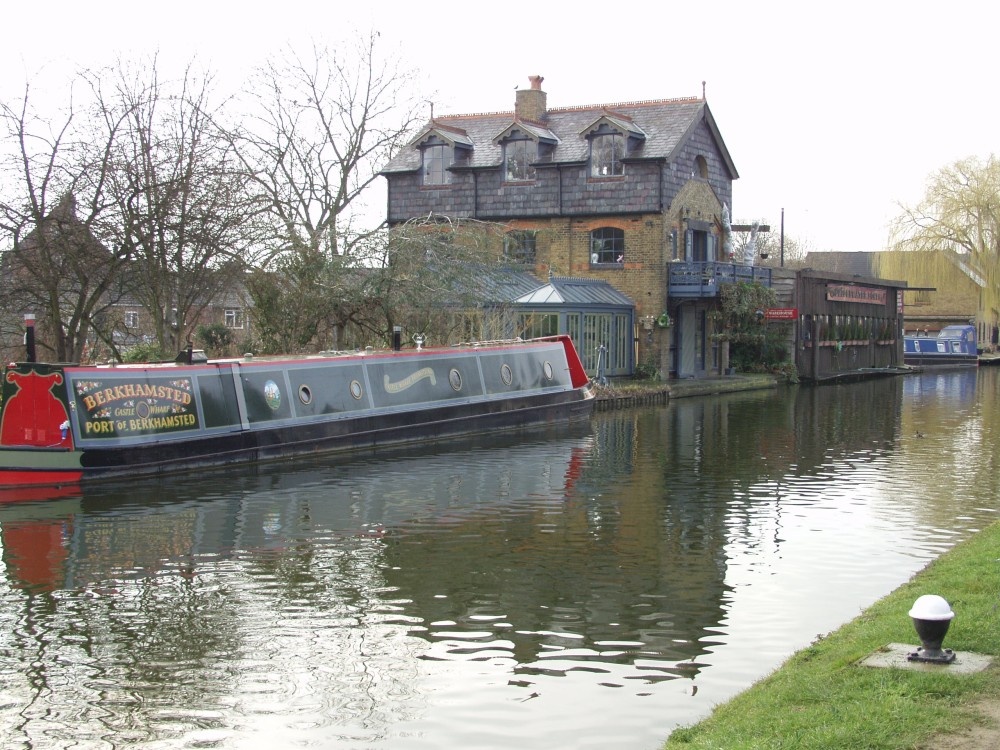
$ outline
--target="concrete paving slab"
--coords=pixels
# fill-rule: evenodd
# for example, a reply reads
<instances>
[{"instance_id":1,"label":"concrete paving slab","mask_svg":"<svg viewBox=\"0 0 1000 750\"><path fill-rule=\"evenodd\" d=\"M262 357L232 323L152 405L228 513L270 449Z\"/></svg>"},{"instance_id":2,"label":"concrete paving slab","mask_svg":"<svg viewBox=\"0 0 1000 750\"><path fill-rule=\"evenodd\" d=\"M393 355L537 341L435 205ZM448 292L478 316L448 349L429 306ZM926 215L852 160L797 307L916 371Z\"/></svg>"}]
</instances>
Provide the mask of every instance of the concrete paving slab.
<instances>
[{"instance_id":1,"label":"concrete paving slab","mask_svg":"<svg viewBox=\"0 0 1000 750\"><path fill-rule=\"evenodd\" d=\"M942 664L914 661L909 661L907 657L918 649L919 645L891 643L858 662L862 666L882 668L896 668L914 671L935 672L946 672L950 674L969 674L983 671L992 664L994 657L970 652L957 651L955 660L948 664Z\"/></svg>"}]
</instances>

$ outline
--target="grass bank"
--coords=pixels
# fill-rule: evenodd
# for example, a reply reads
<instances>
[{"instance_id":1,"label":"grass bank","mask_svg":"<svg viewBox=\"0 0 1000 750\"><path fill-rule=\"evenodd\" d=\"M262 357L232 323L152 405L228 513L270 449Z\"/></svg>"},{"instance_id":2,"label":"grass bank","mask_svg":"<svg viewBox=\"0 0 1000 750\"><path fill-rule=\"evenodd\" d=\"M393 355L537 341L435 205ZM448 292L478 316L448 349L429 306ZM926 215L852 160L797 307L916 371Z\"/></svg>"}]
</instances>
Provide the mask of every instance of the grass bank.
<instances>
[{"instance_id":1,"label":"grass bank","mask_svg":"<svg viewBox=\"0 0 1000 750\"><path fill-rule=\"evenodd\" d=\"M712 715L696 725L675 730L664 745L670 750L782 750L790 747L799 750L900 750L931 746L930 738L961 731L984 721L976 706L1000 700L1000 658L981 673L960 675L943 668L929 672L861 666L857 662L890 643L920 645L907 612L919 595L931 593L946 597L956 615L943 644L960 654L964 651L997 656L1000 652L1000 524L994 524L940 557L903 586L868 609L861 616L791 657L780 669L714 711ZM934 747L949 747L935 740Z\"/></svg>"}]
</instances>

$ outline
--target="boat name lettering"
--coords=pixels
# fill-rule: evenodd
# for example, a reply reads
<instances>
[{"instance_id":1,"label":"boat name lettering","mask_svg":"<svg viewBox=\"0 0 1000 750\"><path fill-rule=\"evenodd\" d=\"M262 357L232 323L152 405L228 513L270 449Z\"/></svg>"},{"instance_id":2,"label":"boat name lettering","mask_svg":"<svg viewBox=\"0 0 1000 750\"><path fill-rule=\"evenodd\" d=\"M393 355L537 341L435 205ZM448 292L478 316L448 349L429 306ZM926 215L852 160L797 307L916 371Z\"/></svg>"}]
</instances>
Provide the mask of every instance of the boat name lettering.
<instances>
[{"instance_id":1,"label":"boat name lettering","mask_svg":"<svg viewBox=\"0 0 1000 750\"><path fill-rule=\"evenodd\" d=\"M182 413L156 417L138 418L119 420L96 420L84 422L84 435L100 435L123 434L138 432L159 431L182 428L197 427L196 415L192 413Z\"/></svg>"},{"instance_id":2,"label":"boat name lettering","mask_svg":"<svg viewBox=\"0 0 1000 750\"><path fill-rule=\"evenodd\" d=\"M136 398L156 398L165 399L174 403L185 405L190 405L192 398L192 393L168 386L143 383L128 383L98 390L83 396L83 402L86 409L92 411L99 407L117 401L121 401Z\"/></svg>"},{"instance_id":3,"label":"boat name lettering","mask_svg":"<svg viewBox=\"0 0 1000 750\"><path fill-rule=\"evenodd\" d=\"M397 382L391 382L388 375L384 375L384 388L387 393L395 394L406 390L418 382L424 379L429 379L432 385L436 385L436 380L433 368L426 367L419 370Z\"/></svg>"}]
</instances>

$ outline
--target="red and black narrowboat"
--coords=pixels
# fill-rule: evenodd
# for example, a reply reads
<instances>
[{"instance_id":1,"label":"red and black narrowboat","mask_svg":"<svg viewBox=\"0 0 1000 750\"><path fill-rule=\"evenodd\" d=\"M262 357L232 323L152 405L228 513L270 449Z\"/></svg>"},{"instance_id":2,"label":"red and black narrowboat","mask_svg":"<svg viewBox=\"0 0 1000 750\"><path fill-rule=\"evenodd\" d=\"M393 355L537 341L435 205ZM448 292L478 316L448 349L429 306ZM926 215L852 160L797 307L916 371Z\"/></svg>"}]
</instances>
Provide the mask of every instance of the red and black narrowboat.
<instances>
[{"instance_id":1,"label":"red and black narrowboat","mask_svg":"<svg viewBox=\"0 0 1000 750\"><path fill-rule=\"evenodd\" d=\"M244 358L213 361L126 365L67 365L30 362L8 364L3 370L0 418L0 487L51 486L113 477L151 475L203 467L274 459L303 454L367 448L589 418L593 405L593 390L572 342L566 335L549 338L400 351L343 353L295 358Z\"/></svg>"}]
</instances>

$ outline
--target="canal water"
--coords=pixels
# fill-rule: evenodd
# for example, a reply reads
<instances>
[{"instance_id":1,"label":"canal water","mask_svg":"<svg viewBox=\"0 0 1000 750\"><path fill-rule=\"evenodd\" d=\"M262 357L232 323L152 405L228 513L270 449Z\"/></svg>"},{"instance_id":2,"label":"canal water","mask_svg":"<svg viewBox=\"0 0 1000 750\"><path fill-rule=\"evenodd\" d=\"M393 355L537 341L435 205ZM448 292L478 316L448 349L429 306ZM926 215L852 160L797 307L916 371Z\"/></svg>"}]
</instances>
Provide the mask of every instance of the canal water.
<instances>
[{"instance_id":1,"label":"canal water","mask_svg":"<svg viewBox=\"0 0 1000 750\"><path fill-rule=\"evenodd\" d=\"M665 406L601 412L579 430L507 436L332 461L311 460L153 481L125 482L0 507L0 743L5 748L176 748L573 749L654 750L676 726L691 723L890 591L948 548L997 518L1000 369L984 368L817 387L799 387L675 401ZM909 623L900 623L899 641L913 640Z\"/></svg>"}]
</instances>

